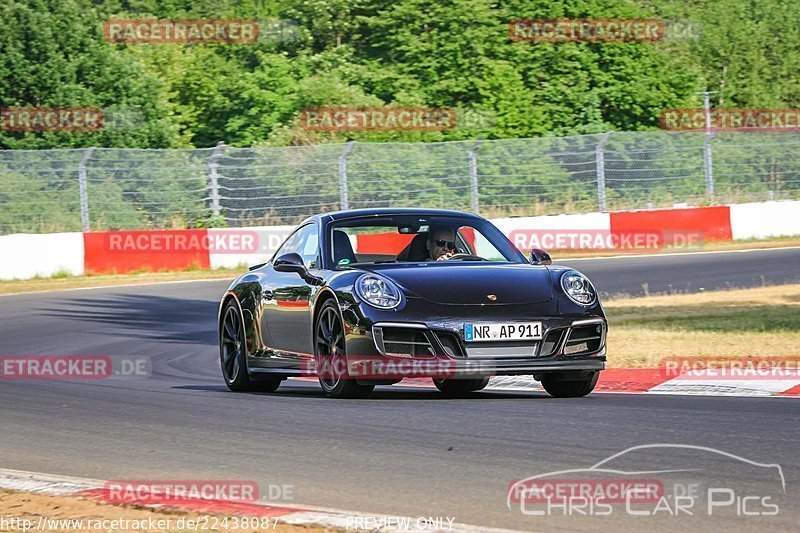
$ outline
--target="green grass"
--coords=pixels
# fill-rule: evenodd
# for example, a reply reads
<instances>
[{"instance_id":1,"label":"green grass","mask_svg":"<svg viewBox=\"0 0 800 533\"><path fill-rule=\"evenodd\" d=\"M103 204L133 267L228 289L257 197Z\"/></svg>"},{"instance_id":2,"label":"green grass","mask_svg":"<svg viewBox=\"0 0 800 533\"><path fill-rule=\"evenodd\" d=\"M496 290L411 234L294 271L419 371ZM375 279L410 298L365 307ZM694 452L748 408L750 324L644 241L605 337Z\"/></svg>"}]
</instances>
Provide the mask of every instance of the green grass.
<instances>
[{"instance_id":1,"label":"green grass","mask_svg":"<svg viewBox=\"0 0 800 533\"><path fill-rule=\"evenodd\" d=\"M767 357L800 356L800 285L774 286L679 295L664 295L639 298L620 298L607 301L604 305L609 321L608 351L609 367L656 367L664 357Z\"/></svg>"}]
</instances>

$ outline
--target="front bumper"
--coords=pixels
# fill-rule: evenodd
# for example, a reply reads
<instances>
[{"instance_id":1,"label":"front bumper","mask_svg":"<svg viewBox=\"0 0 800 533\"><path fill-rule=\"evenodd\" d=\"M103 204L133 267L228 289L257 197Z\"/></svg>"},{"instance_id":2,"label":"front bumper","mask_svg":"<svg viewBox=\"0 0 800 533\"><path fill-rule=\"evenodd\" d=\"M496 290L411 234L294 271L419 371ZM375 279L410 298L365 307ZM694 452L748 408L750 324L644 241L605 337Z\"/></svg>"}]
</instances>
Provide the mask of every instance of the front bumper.
<instances>
[{"instance_id":1,"label":"front bumper","mask_svg":"<svg viewBox=\"0 0 800 533\"><path fill-rule=\"evenodd\" d=\"M404 362L425 362L424 368L431 368L432 377L477 377L501 375L525 375L572 371L599 371L605 369L605 348L607 325L605 318L600 316L578 318L560 317L525 318L525 321L541 319L543 326L542 340L472 343L464 341L464 320L436 320L424 322L379 321L366 328L350 326L347 353L398 362L398 368ZM404 368L413 368L407 364ZM419 373L411 377L420 377Z\"/></svg>"}]
</instances>

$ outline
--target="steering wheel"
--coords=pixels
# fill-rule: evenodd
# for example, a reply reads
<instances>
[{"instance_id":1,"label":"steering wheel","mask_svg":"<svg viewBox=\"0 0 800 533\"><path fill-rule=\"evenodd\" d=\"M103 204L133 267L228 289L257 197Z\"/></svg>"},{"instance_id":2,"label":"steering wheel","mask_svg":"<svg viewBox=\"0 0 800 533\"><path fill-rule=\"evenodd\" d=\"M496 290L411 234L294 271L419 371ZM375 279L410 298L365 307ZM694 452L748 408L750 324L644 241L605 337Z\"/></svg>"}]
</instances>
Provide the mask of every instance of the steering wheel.
<instances>
[{"instance_id":1,"label":"steering wheel","mask_svg":"<svg viewBox=\"0 0 800 533\"><path fill-rule=\"evenodd\" d=\"M477 255L472 254L468 253L455 253L446 260L460 260L465 261L463 260L472 261L486 261L486 259Z\"/></svg>"}]
</instances>

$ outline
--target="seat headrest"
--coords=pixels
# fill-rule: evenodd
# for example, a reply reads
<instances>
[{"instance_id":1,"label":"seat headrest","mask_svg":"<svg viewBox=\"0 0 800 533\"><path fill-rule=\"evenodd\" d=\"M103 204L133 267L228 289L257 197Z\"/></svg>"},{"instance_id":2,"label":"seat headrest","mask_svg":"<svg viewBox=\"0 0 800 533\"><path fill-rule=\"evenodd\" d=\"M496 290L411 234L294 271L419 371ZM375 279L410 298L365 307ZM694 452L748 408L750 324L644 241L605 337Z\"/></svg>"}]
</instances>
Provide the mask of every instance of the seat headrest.
<instances>
[{"instance_id":1,"label":"seat headrest","mask_svg":"<svg viewBox=\"0 0 800 533\"><path fill-rule=\"evenodd\" d=\"M346 259L351 263L357 262L357 260L351 244L349 236L341 230L334 230L333 235L333 250L334 262L338 265L341 260Z\"/></svg>"},{"instance_id":2,"label":"seat headrest","mask_svg":"<svg viewBox=\"0 0 800 533\"><path fill-rule=\"evenodd\" d=\"M428 233L418 233L411 241L397 256L397 260L400 261L419 262L428 260L430 254L427 246L428 240Z\"/></svg>"}]
</instances>

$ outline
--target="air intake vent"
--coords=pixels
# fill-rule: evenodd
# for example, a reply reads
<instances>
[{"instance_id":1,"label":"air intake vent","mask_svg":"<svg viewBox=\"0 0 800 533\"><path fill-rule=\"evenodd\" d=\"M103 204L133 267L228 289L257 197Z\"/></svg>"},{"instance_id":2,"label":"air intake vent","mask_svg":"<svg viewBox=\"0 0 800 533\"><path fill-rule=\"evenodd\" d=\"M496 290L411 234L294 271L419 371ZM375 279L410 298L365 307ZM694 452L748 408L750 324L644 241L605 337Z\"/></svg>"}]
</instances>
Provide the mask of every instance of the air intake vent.
<instances>
[{"instance_id":1,"label":"air intake vent","mask_svg":"<svg viewBox=\"0 0 800 533\"><path fill-rule=\"evenodd\" d=\"M451 333L440 332L436 331L435 334L441 345L446 355L453 357L464 357L464 353L458 339Z\"/></svg>"},{"instance_id":2,"label":"air intake vent","mask_svg":"<svg viewBox=\"0 0 800 533\"><path fill-rule=\"evenodd\" d=\"M552 356L558 347L566 330L562 329L558 330L550 331L546 336L542 344L542 347L539 356L544 357Z\"/></svg>"},{"instance_id":3,"label":"air intake vent","mask_svg":"<svg viewBox=\"0 0 800 533\"><path fill-rule=\"evenodd\" d=\"M376 327L374 330L375 339L378 348L383 354L393 356L430 356L434 355L434 350L425 332L419 329L396 327Z\"/></svg>"},{"instance_id":4,"label":"air intake vent","mask_svg":"<svg viewBox=\"0 0 800 533\"><path fill-rule=\"evenodd\" d=\"M564 350L564 355L572 356L596 353L600 350L603 336L603 324L596 324L572 328L569 334Z\"/></svg>"}]
</instances>

